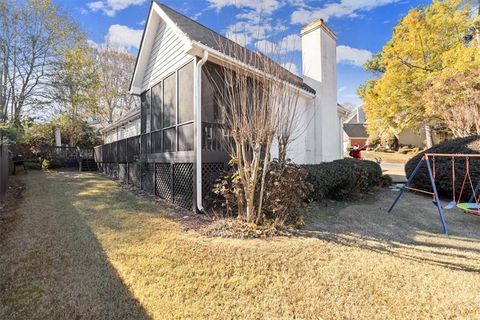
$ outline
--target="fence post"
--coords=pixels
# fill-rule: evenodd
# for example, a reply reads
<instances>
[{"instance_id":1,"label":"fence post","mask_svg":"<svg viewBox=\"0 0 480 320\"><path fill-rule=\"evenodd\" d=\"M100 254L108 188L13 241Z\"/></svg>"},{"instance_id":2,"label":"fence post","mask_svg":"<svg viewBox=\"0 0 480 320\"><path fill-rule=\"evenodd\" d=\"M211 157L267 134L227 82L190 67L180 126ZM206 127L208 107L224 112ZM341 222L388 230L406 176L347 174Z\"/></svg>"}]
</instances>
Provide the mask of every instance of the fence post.
<instances>
[{"instance_id":1,"label":"fence post","mask_svg":"<svg viewBox=\"0 0 480 320\"><path fill-rule=\"evenodd\" d=\"M3 199L5 195L7 189L7 185L9 173L9 159L7 146L5 145L0 144L0 199Z\"/></svg>"}]
</instances>

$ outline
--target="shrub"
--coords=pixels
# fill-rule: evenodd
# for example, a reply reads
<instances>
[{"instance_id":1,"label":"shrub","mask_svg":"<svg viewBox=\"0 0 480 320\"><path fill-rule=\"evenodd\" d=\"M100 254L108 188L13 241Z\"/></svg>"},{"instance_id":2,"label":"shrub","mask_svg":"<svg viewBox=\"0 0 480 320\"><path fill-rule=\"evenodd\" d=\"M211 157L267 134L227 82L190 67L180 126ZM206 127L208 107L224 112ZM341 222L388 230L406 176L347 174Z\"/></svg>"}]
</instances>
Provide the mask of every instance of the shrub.
<instances>
[{"instance_id":1,"label":"shrub","mask_svg":"<svg viewBox=\"0 0 480 320\"><path fill-rule=\"evenodd\" d=\"M454 139L437 145L416 155L406 163L405 168L408 177L412 172L425 153L463 154L480 154L480 136L470 136L470 137ZM452 196L452 169L450 157L437 157L435 161L436 175L436 184L438 192L443 195ZM431 190L430 180L426 166L423 166L417 174L413 182L417 187L428 190ZM466 162L464 158L455 158L456 180L456 191L459 192L464 178L466 166L465 165ZM473 183L476 184L480 179L480 159L476 158L470 158L470 173ZM467 195L469 194L467 188ZM429 161L433 164L432 160Z\"/></svg>"},{"instance_id":2,"label":"shrub","mask_svg":"<svg viewBox=\"0 0 480 320\"><path fill-rule=\"evenodd\" d=\"M41 166L42 170L49 170L53 169L58 168L60 167L60 163L58 163L58 161L54 159L44 159L42 162Z\"/></svg>"},{"instance_id":3,"label":"shrub","mask_svg":"<svg viewBox=\"0 0 480 320\"><path fill-rule=\"evenodd\" d=\"M340 200L346 199L356 194L369 191L375 186L380 184L382 177L382 171L379 165L373 161L361 160L346 158L347 159L336 160L331 162L327 162L316 165L306 165L305 167L309 174L306 180L313 185L313 191L310 195L311 200L319 201L326 198Z\"/></svg>"},{"instance_id":4,"label":"shrub","mask_svg":"<svg viewBox=\"0 0 480 320\"><path fill-rule=\"evenodd\" d=\"M280 165L277 161L273 161L266 176L264 197L262 207L264 219L263 223L280 226L287 222L297 222L298 208L304 204L304 201L313 189L312 185L306 181L308 173L303 167L290 163ZM233 166L228 173L215 184L213 191L217 196L214 200L214 210L222 209L223 216L235 216L239 206L244 205L237 199L244 199L240 195L243 191L240 180ZM257 209L259 204L254 204Z\"/></svg>"},{"instance_id":5,"label":"shrub","mask_svg":"<svg viewBox=\"0 0 480 320\"><path fill-rule=\"evenodd\" d=\"M279 164L277 161L273 161L270 166L265 185L265 197L263 207L267 220L273 221L274 225L284 225L285 222L296 223L298 218L298 209L303 205L304 201L313 190L313 186L306 180L308 173L305 169L300 166L290 163L283 165Z\"/></svg>"},{"instance_id":6,"label":"shrub","mask_svg":"<svg viewBox=\"0 0 480 320\"><path fill-rule=\"evenodd\" d=\"M392 185L393 184L393 180L391 176L387 174L386 174L384 175L383 175L380 182L380 186L383 187L387 187Z\"/></svg>"}]
</instances>

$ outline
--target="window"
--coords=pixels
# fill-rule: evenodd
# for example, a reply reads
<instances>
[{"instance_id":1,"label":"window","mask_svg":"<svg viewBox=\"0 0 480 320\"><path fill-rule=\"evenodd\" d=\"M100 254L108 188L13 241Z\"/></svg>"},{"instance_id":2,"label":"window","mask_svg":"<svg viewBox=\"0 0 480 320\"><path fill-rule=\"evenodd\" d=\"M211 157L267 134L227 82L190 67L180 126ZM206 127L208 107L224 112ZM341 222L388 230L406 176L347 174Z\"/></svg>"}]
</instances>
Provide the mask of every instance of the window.
<instances>
[{"instance_id":1,"label":"window","mask_svg":"<svg viewBox=\"0 0 480 320\"><path fill-rule=\"evenodd\" d=\"M166 152L172 152L176 151L176 128L171 128L163 131L163 144L164 148L163 151Z\"/></svg>"},{"instance_id":2,"label":"window","mask_svg":"<svg viewBox=\"0 0 480 320\"><path fill-rule=\"evenodd\" d=\"M160 83L153 87L152 90L152 100L151 104L152 114L152 131L154 131L158 130L162 128L161 121L162 123L162 103L163 99L162 82L160 82Z\"/></svg>"},{"instance_id":3,"label":"window","mask_svg":"<svg viewBox=\"0 0 480 320\"><path fill-rule=\"evenodd\" d=\"M150 90L147 91L141 94L141 134L147 133L150 132Z\"/></svg>"},{"instance_id":4,"label":"window","mask_svg":"<svg viewBox=\"0 0 480 320\"><path fill-rule=\"evenodd\" d=\"M193 123L189 123L178 127L178 151L186 151L193 150L194 148L194 125Z\"/></svg>"},{"instance_id":5,"label":"window","mask_svg":"<svg viewBox=\"0 0 480 320\"><path fill-rule=\"evenodd\" d=\"M165 128L176 125L176 75L175 73L165 79L163 84L164 94L164 99L163 128Z\"/></svg>"},{"instance_id":6,"label":"window","mask_svg":"<svg viewBox=\"0 0 480 320\"><path fill-rule=\"evenodd\" d=\"M193 95L194 85L193 80L194 66L194 62L193 60L170 75L154 86L148 91L141 95L141 133L150 133L148 143L145 139L145 152L149 150L153 153L184 151L190 151L194 149L194 103Z\"/></svg>"},{"instance_id":7,"label":"window","mask_svg":"<svg viewBox=\"0 0 480 320\"><path fill-rule=\"evenodd\" d=\"M189 121L193 121L194 116L193 113L193 90L194 92L193 83L193 61L178 70L178 120L179 124L181 124Z\"/></svg>"},{"instance_id":8,"label":"window","mask_svg":"<svg viewBox=\"0 0 480 320\"><path fill-rule=\"evenodd\" d=\"M221 76L221 69L216 66L211 64L207 64L202 70L202 121L212 123L222 123L223 119L221 109L219 102L221 97L222 92L218 92L223 89L223 83Z\"/></svg>"}]
</instances>

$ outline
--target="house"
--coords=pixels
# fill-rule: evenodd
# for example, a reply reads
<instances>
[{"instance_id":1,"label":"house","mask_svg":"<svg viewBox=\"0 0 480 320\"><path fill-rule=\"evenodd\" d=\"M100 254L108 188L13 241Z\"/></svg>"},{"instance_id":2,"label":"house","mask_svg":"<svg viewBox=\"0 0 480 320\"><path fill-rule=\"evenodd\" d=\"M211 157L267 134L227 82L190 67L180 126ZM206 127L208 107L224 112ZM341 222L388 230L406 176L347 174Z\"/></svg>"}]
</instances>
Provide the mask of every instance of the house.
<instances>
[{"instance_id":1,"label":"house","mask_svg":"<svg viewBox=\"0 0 480 320\"><path fill-rule=\"evenodd\" d=\"M361 104L357 109L353 111L345 121L343 128L343 142L346 147L350 147L356 145L363 146L368 143L369 137L366 127L367 120ZM424 130L421 130L419 134L410 130L405 130L398 135L399 144L413 146L420 148L424 148L426 139ZM435 143L439 142L443 140L441 136L434 133L434 139Z\"/></svg>"},{"instance_id":2,"label":"house","mask_svg":"<svg viewBox=\"0 0 480 320\"><path fill-rule=\"evenodd\" d=\"M131 93L141 97L141 107L103 130L105 144L96 148L96 159L103 171L185 207L196 206L198 210L203 210L203 202L213 183L225 166L228 156L221 144L226 134L223 128L222 112L215 97L217 93L207 76L207 71L223 66L236 65L255 73L255 66L246 63L224 48L232 47L256 54L159 2L152 1L141 42L130 89ZM299 106L302 110L302 132L288 151L288 157L298 164L312 164L342 158L342 123L345 113L337 108L336 57L336 36L322 20L317 20L301 28L303 77L298 76L284 69L290 88L299 92Z\"/></svg>"},{"instance_id":3,"label":"house","mask_svg":"<svg viewBox=\"0 0 480 320\"><path fill-rule=\"evenodd\" d=\"M369 136L366 129L365 119L365 115L360 105L359 107L352 111L346 119L343 125L343 141L345 149L351 147L355 145L363 146L367 145Z\"/></svg>"}]
</instances>

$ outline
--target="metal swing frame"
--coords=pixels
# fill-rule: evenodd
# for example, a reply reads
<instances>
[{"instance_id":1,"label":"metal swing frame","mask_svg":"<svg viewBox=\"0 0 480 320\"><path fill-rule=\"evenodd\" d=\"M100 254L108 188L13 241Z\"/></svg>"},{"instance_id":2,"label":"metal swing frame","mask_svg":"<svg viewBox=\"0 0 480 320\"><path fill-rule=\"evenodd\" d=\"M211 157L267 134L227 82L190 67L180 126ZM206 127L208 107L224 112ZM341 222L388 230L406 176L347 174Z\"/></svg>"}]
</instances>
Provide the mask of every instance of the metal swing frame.
<instances>
[{"instance_id":1,"label":"metal swing frame","mask_svg":"<svg viewBox=\"0 0 480 320\"><path fill-rule=\"evenodd\" d=\"M392 204L389 208L387 212L391 213L397 203L403 194L406 190L410 190L425 193L433 196L433 203L437 208L442 226L444 234L448 236L448 228L438 194L435 182L435 174L430 163L429 159L432 158L434 165L435 157L456 157L467 158L466 162L470 158L480 158L480 154L444 154L426 153L419 162L412 173L408 178L406 184L403 186ZM410 185L416 175L423 164L426 164L432 188L433 192L418 189L410 187ZM480 180L474 189L472 194L469 200L469 203L478 202L476 196L480 190Z\"/></svg>"},{"instance_id":2,"label":"metal swing frame","mask_svg":"<svg viewBox=\"0 0 480 320\"><path fill-rule=\"evenodd\" d=\"M439 156L436 154L424 154L424 155L417 165L412 173L408 178L406 183L401 189L394 201L390 207L387 212L391 213L397 203L405 191L410 189L411 190L429 194L433 196L433 202L437 208L442 226L444 234L448 236L448 228L441 205L436 186L433 173L432 168L430 164L429 157ZM409 187L413 180L416 175L423 164L426 164L432 188L433 192L430 192L422 190ZM447 156L452 156L451 154Z\"/></svg>"}]
</instances>

